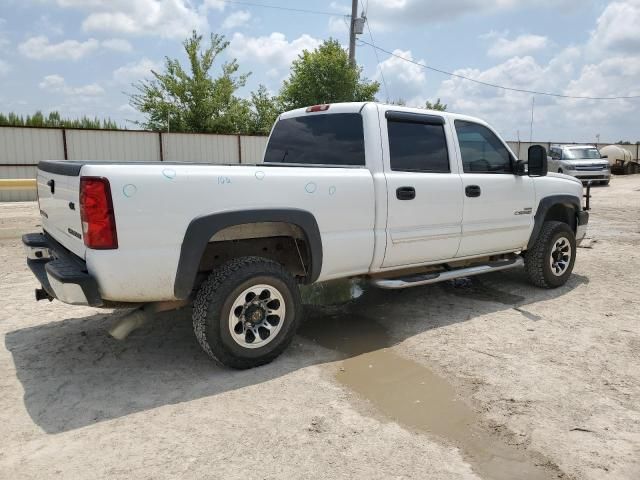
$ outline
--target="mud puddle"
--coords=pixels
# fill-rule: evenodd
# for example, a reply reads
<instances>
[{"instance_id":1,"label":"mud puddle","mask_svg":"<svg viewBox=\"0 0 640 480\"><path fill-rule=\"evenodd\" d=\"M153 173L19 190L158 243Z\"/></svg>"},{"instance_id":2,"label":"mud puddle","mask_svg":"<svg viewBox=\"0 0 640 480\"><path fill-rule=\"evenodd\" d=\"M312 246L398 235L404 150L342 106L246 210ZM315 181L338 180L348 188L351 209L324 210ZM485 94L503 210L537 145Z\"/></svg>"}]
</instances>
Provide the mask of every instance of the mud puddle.
<instances>
[{"instance_id":1,"label":"mud puddle","mask_svg":"<svg viewBox=\"0 0 640 480\"><path fill-rule=\"evenodd\" d=\"M394 353L390 348L394 342L383 327L372 318L350 313L351 308L345 306L338 314L336 308L309 307L309 318L302 326L300 334L324 347L339 352L344 358L336 375L337 381L370 402L382 415L412 430L430 433L456 445L477 474L485 479L510 480L518 478L535 479L557 478L563 475L549 460L539 455L505 443L482 424L480 416L464 403L449 383L423 365Z\"/></svg>"}]
</instances>

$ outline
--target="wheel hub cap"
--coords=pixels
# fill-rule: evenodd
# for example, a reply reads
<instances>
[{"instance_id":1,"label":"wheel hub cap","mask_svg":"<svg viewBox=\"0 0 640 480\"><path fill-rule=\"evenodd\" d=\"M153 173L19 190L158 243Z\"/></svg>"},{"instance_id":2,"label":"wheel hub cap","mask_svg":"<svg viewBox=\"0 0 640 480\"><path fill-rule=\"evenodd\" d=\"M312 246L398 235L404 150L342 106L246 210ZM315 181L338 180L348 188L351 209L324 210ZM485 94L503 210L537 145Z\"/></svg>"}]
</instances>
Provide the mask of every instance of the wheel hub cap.
<instances>
[{"instance_id":1,"label":"wheel hub cap","mask_svg":"<svg viewBox=\"0 0 640 480\"><path fill-rule=\"evenodd\" d=\"M280 330L286 313L284 298L280 291L271 285L262 284L251 287L243 291L233 302L229 315L229 329L231 336L237 344L245 348L259 348L269 343L276 337Z\"/></svg>"},{"instance_id":2,"label":"wheel hub cap","mask_svg":"<svg viewBox=\"0 0 640 480\"><path fill-rule=\"evenodd\" d=\"M572 251L571 245L569 241L566 237L560 237L555 242L551 249L550 264L552 273L556 276L562 276L568 269L571 261Z\"/></svg>"}]
</instances>

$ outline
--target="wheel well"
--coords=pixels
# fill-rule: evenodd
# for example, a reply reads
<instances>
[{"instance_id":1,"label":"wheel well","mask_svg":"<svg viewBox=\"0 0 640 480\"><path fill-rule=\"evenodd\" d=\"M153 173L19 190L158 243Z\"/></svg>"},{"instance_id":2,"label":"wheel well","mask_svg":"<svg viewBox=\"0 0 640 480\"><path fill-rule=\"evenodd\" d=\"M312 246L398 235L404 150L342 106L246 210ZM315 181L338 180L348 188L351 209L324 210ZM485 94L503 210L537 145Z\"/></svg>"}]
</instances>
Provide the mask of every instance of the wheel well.
<instances>
[{"instance_id":1,"label":"wheel well","mask_svg":"<svg viewBox=\"0 0 640 480\"><path fill-rule=\"evenodd\" d=\"M576 230L576 225L577 221L576 216L577 213L574 205L562 204L555 204L548 210L544 218L544 222L551 221L559 221L568 224L572 228L575 233Z\"/></svg>"},{"instance_id":2,"label":"wheel well","mask_svg":"<svg viewBox=\"0 0 640 480\"><path fill-rule=\"evenodd\" d=\"M257 256L273 260L281 264L302 283L310 273L311 254L308 240L304 232L299 226L285 222L255 222L251 223L229 226L219 231L209 239L199 264L198 271L201 277L206 273L234 258L249 256Z\"/></svg>"}]
</instances>

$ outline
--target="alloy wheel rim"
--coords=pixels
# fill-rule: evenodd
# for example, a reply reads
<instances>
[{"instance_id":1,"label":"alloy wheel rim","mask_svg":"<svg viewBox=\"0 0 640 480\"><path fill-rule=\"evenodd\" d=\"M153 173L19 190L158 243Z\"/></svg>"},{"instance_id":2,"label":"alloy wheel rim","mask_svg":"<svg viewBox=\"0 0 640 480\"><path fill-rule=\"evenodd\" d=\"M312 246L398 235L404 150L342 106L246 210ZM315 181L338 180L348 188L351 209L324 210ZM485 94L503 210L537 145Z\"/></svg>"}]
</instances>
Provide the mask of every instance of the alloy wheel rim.
<instances>
[{"instance_id":1,"label":"alloy wheel rim","mask_svg":"<svg viewBox=\"0 0 640 480\"><path fill-rule=\"evenodd\" d=\"M565 237L560 237L555 242L552 248L549 261L550 261L551 272L556 276L562 276L568 269L571 261L572 253L572 249L569 240Z\"/></svg>"},{"instance_id":2,"label":"alloy wheel rim","mask_svg":"<svg viewBox=\"0 0 640 480\"><path fill-rule=\"evenodd\" d=\"M234 300L229 313L229 330L232 338L239 345L245 348L253 349L263 347L275 339L281 329L286 313L286 308L284 298L281 292L271 285L259 284L246 289Z\"/></svg>"}]
</instances>

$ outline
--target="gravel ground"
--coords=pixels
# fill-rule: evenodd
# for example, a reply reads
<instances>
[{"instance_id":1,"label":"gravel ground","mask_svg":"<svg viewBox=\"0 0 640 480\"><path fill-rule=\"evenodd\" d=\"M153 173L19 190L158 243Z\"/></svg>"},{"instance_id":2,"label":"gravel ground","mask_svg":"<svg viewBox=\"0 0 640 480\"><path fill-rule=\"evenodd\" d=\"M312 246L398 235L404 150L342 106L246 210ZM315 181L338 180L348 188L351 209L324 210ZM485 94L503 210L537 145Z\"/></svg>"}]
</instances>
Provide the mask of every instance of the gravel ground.
<instances>
[{"instance_id":1,"label":"gravel ground","mask_svg":"<svg viewBox=\"0 0 640 480\"><path fill-rule=\"evenodd\" d=\"M32 300L36 282L26 267L19 235L39 228L36 203L0 203L0 336L0 422L3 441L0 450L0 478L216 478L269 479L273 478L424 479L521 478L640 479L640 176L614 178L609 188L594 188L589 239L579 251L574 275L566 286L549 292L529 286L519 270L396 292L366 289L360 297L344 305L308 307L302 330L290 349L273 364L242 373L215 367L200 350L191 330L189 309L165 313L121 343L110 338L105 331L121 313Z\"/></svg>"}]
</instances>

